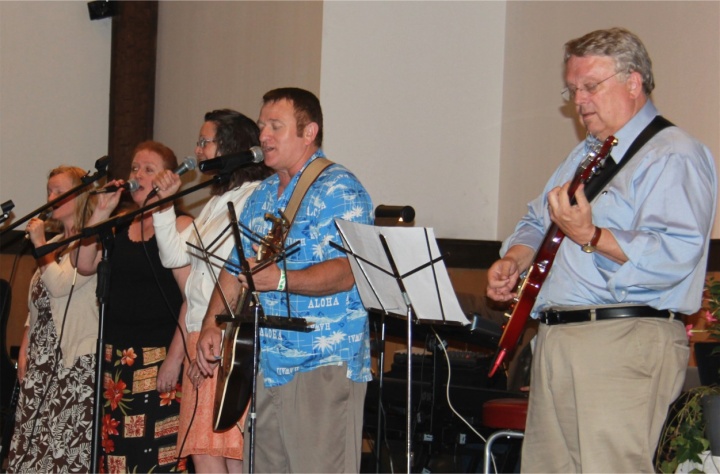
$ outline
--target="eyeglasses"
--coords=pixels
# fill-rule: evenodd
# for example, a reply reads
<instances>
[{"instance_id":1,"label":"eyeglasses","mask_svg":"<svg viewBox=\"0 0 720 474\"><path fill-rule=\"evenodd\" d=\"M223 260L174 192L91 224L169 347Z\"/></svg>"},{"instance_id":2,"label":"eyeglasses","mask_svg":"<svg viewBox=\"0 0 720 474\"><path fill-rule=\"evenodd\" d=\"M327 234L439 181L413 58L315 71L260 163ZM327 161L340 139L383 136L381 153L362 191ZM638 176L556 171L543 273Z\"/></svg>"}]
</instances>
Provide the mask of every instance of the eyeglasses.
<instances>
[{"instance_id":1,"label":"eyeglasses","mask_svg":"<svg viewBox=\"0 0 720 474\"><path fill-rule=\"evenodd\" d=\"M207 144L208 143L215 143L215 139L212 139L200 138L196 143L197 146L204 149L204 148Z\"/></svg>"},{"instance_id":2,"label":"eyeglasses","mask_svg":"<svg viewBox=\"0 0 720 474\"><path fill-rule=\"evenodd\" d=\"M597 91L598 87L604 82L612 78L621 73L620 71L598 82L594 83L587 83L581 88L577 88L570 86L561 91L561 95L565 101L570 101L574 100L578 92L582 91L586 92L590 96L594 95Z\"/></svg>"}]
</instances>

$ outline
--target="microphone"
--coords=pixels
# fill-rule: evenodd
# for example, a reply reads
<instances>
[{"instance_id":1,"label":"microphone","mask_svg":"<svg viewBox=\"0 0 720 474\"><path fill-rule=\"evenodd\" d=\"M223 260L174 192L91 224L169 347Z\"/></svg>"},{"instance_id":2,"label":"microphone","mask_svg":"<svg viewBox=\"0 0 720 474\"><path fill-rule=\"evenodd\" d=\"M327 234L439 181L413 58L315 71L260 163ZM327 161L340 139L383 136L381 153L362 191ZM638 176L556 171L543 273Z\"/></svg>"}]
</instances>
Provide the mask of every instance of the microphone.
<instances>
[{"instance_id":1,"label":"microphone","mask_svg":"<svg viewBox=\"0 0 720 474\"><path fill-rule=\"evenodd\" d=\"M237 153L229 154L201 162L199 166L200 171L204 173L217 170L219 174L228 174L243 166L260 163L264 161L264 155L261 147L257 146L253 146L249 150Z\"/></svg>"},{"instance_id":2,"label":"microphone","mask_svg":"<svg viewBox=\"0 0 720 474\"><path fill-rule=\"evenodd\" d=\"M43 221L47 221L52 215L53 209L54 208L50 207L45 209L36 216L39 219ZM29 235L26 231L25 236L24 236L26 240L30 239ZM46 231L47 233L47 228Z\"/></svg>"},{"instance_id":3,"label":"microphone","mask_svg":"<svg viewBox=\"0 0 720 474\"><path fill-rule=\"evenodd\" d=\"M192 156L186 156L182 164L172 172L180 176L184 174L189 171L194 170L197 166L197 159ZM159 191L155 186L152 191L147 195L146 200L150 198L155 196Z\"/></svg>"},{"instance_id":4,"label":"microphone","mask_svg":"<svg viewBox=\"0 0 720 474\"><path fill-rule=\"evenodd\" d=\"M0 223L0 224L4 222L4 221L8 219L11 211L15 206L15 205L12 200L9 200L1 204Z\"/></svg>"},{"instance_id":5,"label":"microphone","mask_svg":"<svg viewBox=\"0 0 720 474\"><path fill-rule=\"evenodd\" d=\"M120 189L123 189L127 191L132 192L136 191L139 187L139 183L135 180L130 180L119 186L115 185L108 186L100 189L91 191L90 194L92 195L108 193L113 193Z\"/></svg>"},{"instance_id":6,"label":"microphone","mask_svg":"<svg viewBox=\"0 0 720 474\"><path fill-rule=\"evenodd\" d=\"M8 200L0 205L3 214L9 214L10 212L15 206L14 202L12 200Z\"/></svg>"},{"instance_id":7,"label":"microphone","mask_svg":"<svg viewBox=\"0 0 720 474\"><path fill-rule=\"evenodd\" d=\"M97 172L92 176L89 171L86 175L81 178L82 184L90 184L96 181L107 174L107 168L111 161L110 157L106 155L96 160L95 165Z\"/></svg>"},{"instance_id":8,"label":"microphone","mask_svg":"<svg viewBox=\"0 0 720 474\"><path fill-rule=\"evenodd\" d=\"M105 175L109 164L111 160L109 156L106 155L96 160L95 165L96 170L102 175Z\"/></svg>"}]
</instances>

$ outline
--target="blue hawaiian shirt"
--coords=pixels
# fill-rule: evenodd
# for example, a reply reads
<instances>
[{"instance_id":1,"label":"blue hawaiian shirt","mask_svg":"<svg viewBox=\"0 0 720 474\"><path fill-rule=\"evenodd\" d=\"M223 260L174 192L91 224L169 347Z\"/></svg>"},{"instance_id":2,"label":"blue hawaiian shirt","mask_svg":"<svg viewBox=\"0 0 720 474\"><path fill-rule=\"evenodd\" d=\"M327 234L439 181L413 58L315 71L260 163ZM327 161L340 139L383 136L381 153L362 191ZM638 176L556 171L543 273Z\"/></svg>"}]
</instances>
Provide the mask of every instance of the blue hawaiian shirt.
<instances>
[{"instance_id":1,"label":"blue hawaiian shirt","mask_svg":"<svg viewBox=\"0 0 720 474\"><path fill-rule=\"evenodd\" d=\"M261 353L260 366L263 373L265 386L270 387L282 385L290 381L296 372L306 372L322 366L347 364L347 377L356 382L366 382L372 379L370 367L369 330L367 312L361 302L357 289L354 285L350 291L319 297L290 294L290 308L293 317L305 318L314 327L310 332L260 328ZM372 203L369 195L357 178L341 165L333 164L325 170L311 186L304 198L285 242L286 248L297 242L286 261L287 270L300 270L321 262L344 256L343 252L332 247L329 242L342 243L338 230L334 222L335 218L372 225ZM240 222L260 236L266 236L272 227L272 221L264 219L267 212L279 217L278 210L285 209L304 167L291 181L278 199L279 178L276 174L263 181L248 199L240 216ZM265 315L287 316L286 292L271 291L259 294ZM237 276L239 264L238 253L234 249L225 269ZM258 242L243 232L243 249L247 257L255 256L251 245ZM308 162L325 155L319 149Z\"/></svg>"}]
</instances>

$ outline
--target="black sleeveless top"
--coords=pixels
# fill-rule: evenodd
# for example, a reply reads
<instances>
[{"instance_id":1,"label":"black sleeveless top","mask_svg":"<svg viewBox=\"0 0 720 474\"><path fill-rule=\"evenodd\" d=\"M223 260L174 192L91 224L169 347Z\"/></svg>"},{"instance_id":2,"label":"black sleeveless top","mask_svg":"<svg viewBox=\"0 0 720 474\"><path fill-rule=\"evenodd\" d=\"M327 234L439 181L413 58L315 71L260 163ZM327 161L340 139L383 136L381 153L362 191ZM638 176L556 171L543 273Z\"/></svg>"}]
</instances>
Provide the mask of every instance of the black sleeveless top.
<instances>
[{"instance_id":1,"label":"black sleeveless top","mask_svg":"<svg viewBox=\"0 0 720 474\"><path fill-rule=\"evenodd\" d=\"M110 285L105 324L104 341L109 344L120 344L126 347L134 346L137 351L141 347L168 347L173 337L182 301L181 293L171 270L162 267L155 235L146 243L131 241L129 237L129 226L118 229L109 258L110 266ZM164 301L163 292L166 296L169 305ZM150 258L145 254L144 245Z\"/></svg>"}]
</instances>

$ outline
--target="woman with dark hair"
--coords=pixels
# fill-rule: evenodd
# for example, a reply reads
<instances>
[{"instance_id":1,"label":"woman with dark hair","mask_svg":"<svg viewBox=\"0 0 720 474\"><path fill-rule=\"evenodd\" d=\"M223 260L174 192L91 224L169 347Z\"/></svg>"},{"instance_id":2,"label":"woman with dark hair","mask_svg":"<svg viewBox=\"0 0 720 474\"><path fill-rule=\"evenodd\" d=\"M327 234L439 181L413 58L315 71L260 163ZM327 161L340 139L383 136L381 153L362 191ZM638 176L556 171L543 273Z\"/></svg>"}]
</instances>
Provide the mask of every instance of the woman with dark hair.
<instances>
[{"instance_id":1,"label":"woman with dark hair","mask_svg":"<svg viewBox=\"0 0 720 474\"><path fill-rule=\"evenodd\" d=\"M8 472L87 472L90 467L91 437L93 418L95 357L98 322L98 308L95 295L96 277L76 276L72 262L79 242L75 242L37 259L38 268L31 280L28 302L29 316L18 360L18 376L21 386L17 408L15 429L9 452ZM51 220L61 223L63 232L49 242L64 240L76 234L94 209L95 198L83 193L56 204L52 209ZM47 186L48 202L81 184L86 172L78 167L62 166L50 171ZM26 226L27 237L36 248L45 245L45 222L38 218L32 218Z\"/></svg>"},{"instance_id":2,"label":"woman with dark hair","mask_svg":"<svg viewBox=\"0 0 720 474\"><path fill-rule=\"evenodd\" d=\"M185 469L185 461L175 456L181 389L179 378L184 355L183 340L174 338L178 321L184 317L185 303L180 289L184 286L189 270L187 266L170 270L163 267L158 254L157 241L152 223L152 213L148 212L135 217L130 224L117 226L109 257L110 282L104 334L105 349L102 430L102 455L99 468L106 472L177 472ZM145 141L134 150L130 176L139 186L130 194L134 203L140 206L159 198L148 198L154 178L163 171L175 169L178 165L176 156L169 148L159 142ZM117 206L123 191L122 187L116 191L100 195L97 207L88 223L92 225L108 218ZM77 264L81 274L96 273L102 249L94 243L82 245ZM180 216L175 223L179 232L188 227L192 220L189 216ZM121 186L125 181L115 180L107 184Z\"/></svg>"},{"instance_id":3,"label":"woman with dark hair","mask_svg":"<svg viewBox=\"0 0 720 474\"><path fill-rule=\"evenodd\" d=\"M176 217L171 205L154 214L153 218L162 262L166 267L171 268L190 264L191 270L185 288L187 310L184 328L187 332L188 368L183 375L183 385L187 387L194 385L198 390L184 392L180 416L180 431L178 437L178 455L191 455L197 472L242 472L243 437L239 425L219 434L213 431L213 408L216 386L215 380L204 382L195 364L197 339L214 285L213 274L218 274L223 262L204 259L200 252L194 250L186 243L207 247L208 252L223 258L230 254L235 242L229 226L228 202L233 202L237 213L241 211L246 200L262 179L270 175L272 171L262 163L242 167L233 172L226 182L212 185L210 199L195 221L199 235L191 228L178 233L175 223ZM259 130L255 122L239 112L223 109L206 113L194 153L200 162L223 155L245 151L259 144ZM153 184L159 191L160 198L171 195L179 190L181 183L177 174L167 171L158 175Z\"/></svg>"}]
</instances>

